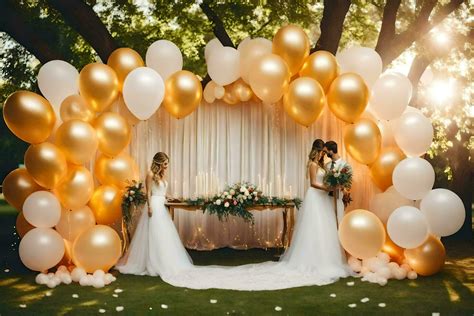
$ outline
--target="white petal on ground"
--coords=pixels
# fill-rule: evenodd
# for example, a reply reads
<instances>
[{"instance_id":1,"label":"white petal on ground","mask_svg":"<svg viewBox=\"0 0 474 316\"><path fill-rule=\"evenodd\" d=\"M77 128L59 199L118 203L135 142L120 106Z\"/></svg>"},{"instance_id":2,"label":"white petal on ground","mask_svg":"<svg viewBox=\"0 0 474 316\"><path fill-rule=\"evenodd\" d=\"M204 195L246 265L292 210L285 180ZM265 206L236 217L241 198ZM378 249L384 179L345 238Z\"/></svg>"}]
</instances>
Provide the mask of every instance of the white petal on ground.
<instances>
[{"instance_id":1,"label":"white petal on ground","mask_svg":"<svg viewBox=\"0 0 474 316\"><path fill-rule=\"evenodd\" d=\"M282 307L279 306L275 306L275 311L282 311Z\"/></svg>"},{"instance_id":2,"label":"white petal on ground","mask_svg":"<svg viewBox=\"0 0 474 316\"><path fill-rule=\"evenodd\" d=\"M118 294L112 294L113 297L118 298Z\"/></svg>"},{"instance_id":3,"label":"white petal on ground","mask_svg":"<svg viewBox=\"0 0 474 316\"><path fill-rule=\"evenodd\" d=\"M45 296L49 296L48 297L52 295L52 292L49 291L45 293Z\"/></svg>"},{"instance_id":4,"label":"white petal on ground","mask_svg":"<svg viewBox=\"0 0 474 316\"><path fill-rule=\"evenodd\" d=\"M384 308L382 307L386 307L386 304L384 303L379 303L378 306Z\"/></svg>"},{"instance_id":5,"label":"white petal on ground","mask_svg":"<svg viewBox=\"0 0 474 316\"><path fill-rule=\"evenodd\" d=\"M217 302L217 300L215 299L210 299L210 303L212 304L216 304Z\"/></svg>"},{"instance_id":6,"label":"white petal on ground","mask_svg":"<svg viewBox=\"0 0 474 316\"><path fill-rule=\"evenodd\" d=\"M362 301L360 302L364 303L368 302L370 299L366 297L360 300Z\"/></svg>"},{"instance_id":7,"label":"white petal on ground","mask_svg":"<svg viewBox=\"0 0 474 316\"><path fill-rule=\"evenodd\" d=\"M99 309L99 313L104 313L107 311L104 309Z\"/></svg>"},{"instance_id":8,"label":"white petal on ground","mask_svg":"<svg viewBox=\"0 0 474 316\"><path fill-rule=\"evenodd\" d=\"M353 308L354 308L358 305L354 303L350 304L348 304L348 307Z\"/></svg>"},{"instance_id":9,"label":"white petal on ground","mask_svg":"<svg viewBox=\"0 0 474 316\"><path fill-rule=\"evenodd\" d=\"M120 312L124 310L124 307L122 306L117 306L116 309L117 312Z\"/></svg>"},{"instance_id":10,"label":"white petal on ground","mask_svg":"<svg viewBox=\"0 0 474 316\"><path fill-rule=\"evenodd\" d=\"M354 286L355 282L352 281L350 282L345 283L348 285L346 286Z\"/></svg>"},{"instance_id":11,"label":"white petal on ground","mask_svg":"<svg viewBox=\"0 0 474 316\"><path fill-rule=\"evenodd\" d=\"M28 306L25 304L20 304L19 307L21 308L25 308Z\"/></svg>"},{"instance_id":12,"label":"white petal on ground","mask_svg":"<svg viewBox=\"0 0 474 316\"><path fill-rule=\"evenodd\" d=\"M77 294L72 294L72 297L75 298L79 298L79 295Z\"/></svg>"},{"instance_id":13,"label":"white petal on ground","mask_svg":"<svg viewBox=\"0 0 474 316\"><path fill-rule=\"evenodd\" d=\"M123 291L124 290L117 288L119 289L115 289L114 292L117 293L122 293Z\"/></svg>"},{"instance_id":14,"label":"white petal on ground","mask_svg":"<svg viewBox=\"0 0 474 316\"><path fill-rule=\"evenodd\" d=\"M5 270L3 271L7 273L11 271L9 269L5 269Z\"/></svg>"},{"instance_id":15,"label":"white petal on ground","mask_svg":"<svg viewBox=\"0 0 474 316\"><path fill-rule=\"evenodd\" d=\"M334 298L337 296L335 295L337 294L333 293L329 295L331 296L330 297Z\"/></svg>"},{"instance_id":16,"label":"white petal on ground","mask_svg":"<svg viewBox=\"0 0 474 316\"><path fill-rule=\"evenodd\" d=\"M168 307L169 306L165 304L161 304L161 308L163 309L167 309Z\"/></svg>"}]
</instances>

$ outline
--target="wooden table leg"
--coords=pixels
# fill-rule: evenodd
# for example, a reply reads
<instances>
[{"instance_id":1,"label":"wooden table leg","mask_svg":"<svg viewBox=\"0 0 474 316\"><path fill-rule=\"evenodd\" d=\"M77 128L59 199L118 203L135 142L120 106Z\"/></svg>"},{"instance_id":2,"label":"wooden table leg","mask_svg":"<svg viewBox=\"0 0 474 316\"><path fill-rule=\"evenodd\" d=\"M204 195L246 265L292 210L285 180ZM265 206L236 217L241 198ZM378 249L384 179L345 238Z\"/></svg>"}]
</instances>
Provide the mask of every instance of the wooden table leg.
<instances>
[{"instance_id":1,"label":"wooden table leg","mask_svg":"<svg viewBox=\"0 0 474 316\"><path fill-rule=\"evenodd\" d=\"M169 206L171 207L169 207L170 211L171 218L174 222L174 207Z\"/></svg>"},{"instance_id":2,"label":"wooden table leg","mask_svg":"<svg viewBox=\"0 0 474 316\"><path fill-rule=\"evenodd\" d=\"M282 245L285 249L287 247L287 243L286 245L287 239L287 232L288 228L287 221L287 209L286 207L283 211L283 223L282 240Z\"/></svg>"},{"instance_id":3,"label":"wooden table leg","mask_svg":"<svg viewBox=\"0 0 474 316\"><path fill-rule=\"evenodd\" d=\"M292 207L290 209L290 225L288 235L288 246L291 244L293 232L295 224L295 209L296 208Z\"/></svg>"}]
</instances>

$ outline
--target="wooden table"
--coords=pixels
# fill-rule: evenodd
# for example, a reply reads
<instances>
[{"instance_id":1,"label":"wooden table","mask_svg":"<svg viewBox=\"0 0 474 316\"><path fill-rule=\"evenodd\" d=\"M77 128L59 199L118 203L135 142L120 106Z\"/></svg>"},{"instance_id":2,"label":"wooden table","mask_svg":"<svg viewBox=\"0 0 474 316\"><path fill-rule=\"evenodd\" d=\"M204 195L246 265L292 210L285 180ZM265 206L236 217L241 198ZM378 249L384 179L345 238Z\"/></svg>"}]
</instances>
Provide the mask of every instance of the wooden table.
<instances>
[{"instance_id":1,"label":"wooden table","mask_svg":"<svg viewBox=\"0 0 474 316\"><path fill-rule=\"evenodd\" d=\"M276 210L283 209L282 213L283 219L282 245L286 248L290 245L295 221L295 211L296 205L292 203L282 205L266 204L259 205L247 209L249 210L260 211L269 209L272 210ZM185 202L167 202L166 205L169 209L172 218L174 219L174 213L175 209L181 209L189 211L202 210L202 205L192 205Z\"/></svg>"}]
</instances>

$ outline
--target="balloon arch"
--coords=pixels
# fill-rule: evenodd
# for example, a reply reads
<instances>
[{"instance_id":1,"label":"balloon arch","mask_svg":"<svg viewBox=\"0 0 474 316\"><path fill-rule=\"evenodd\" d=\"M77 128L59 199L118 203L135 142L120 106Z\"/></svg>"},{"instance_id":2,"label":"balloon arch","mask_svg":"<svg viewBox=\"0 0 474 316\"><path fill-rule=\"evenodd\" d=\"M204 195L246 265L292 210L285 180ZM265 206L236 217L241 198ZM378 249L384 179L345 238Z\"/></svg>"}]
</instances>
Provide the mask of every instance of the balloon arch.
<instances>
[{"instance_id":1,"label":"balloon arch","mask_svg":"<svg viewBox=\"0 0 474 316\"><path fill-rule=\"evenodd\" d=\"M146 54L146 66L141 56L131 48L119 48L111 54L106 64L94 63L87 65L79 72L65 61L55 60L42 65L38 75L38 84L43 96L27 91L16 91L4 103L3 114L6 124L18 138L31 144L25 154L25 167L12 171L5 179L3 185L5 199L20 212L17 221L17 231L22 238L19 249L21 261L30 269L44 272L58 264L64 257L78 267L73 272L72 279L88 285L86 272L108 271L121 256L121 240L116 231L108 226L120 219L123 191L130 180L138 180L138 169L133 159L123 151L129 143L131 125L151 117L162 104L170 114L179 119L194 111L203 97L209 104L220 98L230 105L252 99L268 103L282 101L286 113L301 125L309 126L317 120L326 104L336 117L347 123L344 133L346 151L357 161L368 166L374 181L383 192L375 197L370 210L350 211L341 222L339 234L342 245L353 256L349 261L354 270L363 270L362 265L383 251L389 255L380 257L364 272L374 274L390 261L404 262L422 276L437 273L444 263L444 248L438 237L454 234L462 225L465 214L461 200L453 192L442 189L432 190L435 175L432 166L421 157L431 146L433 135L432 123L421 111L408 106L412 93L410 81L402 74L391 72L382 73L382 59L373 49L362 47L348 48L336 56L322 50L309 55L309 38L299 26L287 25L278 31L272 41L262 38L245 38L237 48L225 47L215 38L206 45L205 52L208 72L212 80L203 89L197 75L182 69L183 60L179 48L171 42L162 39L151 45ZM122 96L124 101L118 114L110 111L111 104ZM402 276L401 267L392 265L394 275ZM98 153L93 168L86 168ZM416 208L414 200L422 201Z\"/></svg>"}]
</instances>

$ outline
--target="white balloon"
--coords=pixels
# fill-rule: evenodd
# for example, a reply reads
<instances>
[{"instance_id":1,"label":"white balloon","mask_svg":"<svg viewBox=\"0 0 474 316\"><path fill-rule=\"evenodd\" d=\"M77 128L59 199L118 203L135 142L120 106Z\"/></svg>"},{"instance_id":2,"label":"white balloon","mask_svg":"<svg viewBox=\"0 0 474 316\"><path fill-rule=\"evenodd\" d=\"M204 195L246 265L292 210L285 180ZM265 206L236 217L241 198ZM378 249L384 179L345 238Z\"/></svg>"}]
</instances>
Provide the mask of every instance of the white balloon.
<instances>
[{"instance_id":1,"label":"white balloon","mask_svg":"<svg viewBox=\"0 0 474 316\"><path fill-rule=\"evenodd\" d=\"M238 50L234 48L230 47L221 47L213 50L207 61L207 68L209 76L218 84L223 86L232 83L240 77L240 54Z\"/></svg>"},{"instance_id":2,"label":"white balloon","mask_svg":"<svg viewBox=\"0 0 474 316\"><path fill-rule=\"evenodd\" d=\"M355 46L336 54L336 58L340 66L341 73L354 72L361 75L368 87L372 87L375 82L379 77L382 71L383 65L380 55L372 48Z\"/></svg>"},{"instance_id":3,"label":"white balloon","mask_svg":"<svg viewBox=\"0 0 474 316\"><path fill-rule=\"evenodd\" d=\"M381 120L377 122L377 126L378 126L381 133L382 139L382 147L393 147L397 146L394 135L394 131L392 126L389 121L383 120Z\"/></svg>"},{"instance_id":4,"label":"white balloon","mask_svg":"<svg viewBox=\"0 0 474 316\"><path fill-rule=\"evenodd\" d=\"M409 206L402 206L394 211L390 216L387 225L387 232L393 242L401 247L409 249L415 248L421 245L428 237L428 224L425 215L417 208Z\"/></svg>"},{"instance_id":5,"label":"white balloon","mask_svg":"<svg viewBox=\"0 0 474 316\"><path fill-rule=\"evenodd\" d=\"M53 60L44 64L40 69L37 77L38 81L38 86L42 94L52 105L58 118L59 118L59 111L62 101L67 97L74 94L78 94L78 80L79 74L76 68L70 64L62 60Z\"/></svg>"},{"instance_id":6,"label":"white balloon","mask_svg":"<svg viewBox=\"0 0 474 316\"><path fill-rule=\"evenodd\" d=\"M182 69L183 64L183 60L182 55L180 50L173 42L166 40L159 40L151 44L148 49L145 57L147 66L155 70L159 73L163 80L165 80L174 73Z\"/></svg>"},{"instance_id":7,"label":"white balloon","mask_svg":"<svg viewBox=\"0 0 474 316\"><path fill-rule=\"evenodd\" d=\"M393 127L395 140L400 148L407 156L416 157L426 153L432 142L434 134L433 127L430 120L420 113L414 112L406 112L396 122Z\"/></svg>"},{"instance_id":8,"label":"white balloon","mask_svg":"<svg viewBox=\"0 0 474 316\"><path fill-rule=\"evenodd\" d=\"M134 115L141 120L145 120L152 116L157 111L160 106L165 94L165 86L162 77L154 69L146 67L139 67L130 72L125 79L123 86L123 95L124 101L130 111Z\"/></svg>"},{"instance_id":9,"label":"white balloon","mask_svg":"<svg viewBox=\"0 0 474 316\"><path fill-rule=\"evenodd\" d=\"M55 266L63 257L65 250L63 238L54 229L48 228L35 228L30 231L21 239L19 247L19 256L24 265L28 268L35 271L45 271ZM53 273L51 277L55 277Z\"/></svg>"},{"instance_id":10,"label":"white balloon","mask_svg":"<svg viewBox=\"0 0 474 316\"><path fill-rule=\"evenodd\" d=\"M442 237L451 235L457 232L462 226L464 222L466 214L463 202L454 192L446 189L434 189L427 194L422 200L420 206L421 210L426 216L429 226L430 232L438 236Z\"/></svg>"},{"instance_id":11,"label":"white balloon","mask_svg":"<svg viewBox=\"0 0 474 316\"><path fill-rule=\"evenodd\" d=\"M389 217L394 210L402 206L414 206L413 200L408 199L404 197L397 191L392 186L383 193L375 194L370 202L369 206L369 210L379 217L379 218L385 225L387 222Z\"/></svg>"},{"instance_id":12,"label":"white balloon","mask_svg":"<svg viewBox=\"0 0 474 316\"><path fill-rule=\"evenodd\" d=\"M53 227L59 222L61 215L61 205L56 196L48 191L36 191L29 195L26 199L23 205L23 214L26 220L32 225L36 227L47 228Z\"/></svg>"},{"instance_id":13,"label":"white balloon","mask_svg":"<svg viewBox=\"0 0 474 316\"><path fill-rule=\"evenodd\" d=\"M239 44L237 48L238 51L242 53L242 50L245 49L246 46L250 43L251 39L251 37L247 37L243 39Z\"/></svg>"},{"instance_id":14,"label":"white balloon","mask_svg":"<svg viewBox=\"0 0 474 316\"><path fill-rule=\"evenodd\" d=\"M208 42L205 47L205 60L207 61L210 56L215 49L224 47L223 46L222 43L216 38L214 38Z\"/></svg>"},{"instance_id":15,"label":"white balloon","mask_svg":"<svg viewBox=\"0 0 474 316\"><path fill-rule=\"evenodd\" d=\"M72 280L75 282L79 282L81 278L87 275L86 271L82 268L78 267L76 267L72 270L71 274Z\"/></svg>"},{"instance_id":16,"label":"white balloon","mask_svg":"<svg viewBox=\"0 0 474 316\"><path fill-rule=\"evenodd\" d=\"M382 75L375 83L372 89L372 94L370 102L371 105L371 109L379 119L392 120L400 117L407 107L411 97L412 89L411 83L407 77L397 73L390 73L390 72Z\"/></svg>"},{"instance_id":17,"label":"white balloon","mask_svg":"<svg viewBox=\"0 0 474 316\"><path fill-rule=\"evenodd\" d=\"M435 179L435 173L430 163L424 159L416 157L403 159L395 168L392 175L393 185L400 194L405 197L412 200L418 200L423 198L433 187Z\"/></svg>"},{"instance_id":18,"label":"white balloon","mask_svg":"<svg viewBox=\"0 0 474 316\"><path fill-rule=\"evenodd\" d=\"M272 53L272 43L270 40L263 38L256 38L249 41L244 45L240 51L240 74L243 80L247 83L249 83L249 79L250 71L254 62L260 58L264 56Z\"/></svg>"}]
</instances>

